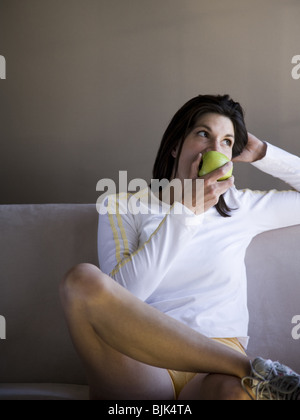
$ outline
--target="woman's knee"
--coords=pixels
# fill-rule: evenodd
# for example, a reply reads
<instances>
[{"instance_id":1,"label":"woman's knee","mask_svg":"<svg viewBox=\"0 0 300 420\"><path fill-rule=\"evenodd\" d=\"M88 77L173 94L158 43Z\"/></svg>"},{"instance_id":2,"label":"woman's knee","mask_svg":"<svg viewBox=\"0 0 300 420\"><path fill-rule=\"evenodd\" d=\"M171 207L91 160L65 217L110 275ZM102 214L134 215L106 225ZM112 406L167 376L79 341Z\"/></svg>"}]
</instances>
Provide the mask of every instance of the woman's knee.
<instances>
[{"instance_id":1,"label":"woman's knee","mask_svg":"<svg viewBox=\"0 0 300 420\"><path fill-rule=\"evenodd\" d=\"M241 383L240 379L236 377L224 376L223 380L220 381L218 391L220 401L221 400L245 400L249 399L248 395L246 394L241 385Z\"/></svg>"},{"instance_id":2,"label":"woman's knee","mask_svg":"<svg viewBox=\"0 0 300 420\"><path fill-rule=\"evenodd\" d=\"M78 299L87 301L89 297L95 297L100 295L104 290L108 288L108 278L99 268L94 265L86 263L82 263L75 266L70 269L65 275L63 279L60 284L60 293L63 303L67 303L72 300L72 301Z\"/></svg>"},{"instance_id":3,"label":"woman's knee","mask_svg":"<svg viewBox=\"0 0 300 420\"><path fill-rule=\"evenodd\" d=\"M240 379L236 377L219 374L209 374L205 376L202 375L198 376L198 379L195 378L195 383L190 391L197 395L197 390L201 389L200 390L200 399L205 400L244 400L249 398L242 388ZM195 388L197 385L197 381L199 382L197 389ZM201 379L201 376L205 377Z\"/></svg>"}]
</instances>

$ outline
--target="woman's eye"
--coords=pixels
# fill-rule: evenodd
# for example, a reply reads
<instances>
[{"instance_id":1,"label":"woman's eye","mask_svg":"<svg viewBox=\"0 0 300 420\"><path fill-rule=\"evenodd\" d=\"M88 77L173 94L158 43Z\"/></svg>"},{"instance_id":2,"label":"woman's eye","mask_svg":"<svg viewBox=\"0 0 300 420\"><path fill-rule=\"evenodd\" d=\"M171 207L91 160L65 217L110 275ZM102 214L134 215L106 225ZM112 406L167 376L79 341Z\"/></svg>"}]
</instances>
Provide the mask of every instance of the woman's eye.
<instances>
[{"instance_id":1,"label":"woman's eye","mask_svg":"<svg viewBox=\"0 0 300 420\"><path fill-rule=\"evenodd\" d=\"M198 130L197 135L203 137L207 137L208 133L205 131L199 131Z\"/></svg>"},{"instance_id":2,"label":"woman's eye","mask_svg":"<svg viewBox=\"0 0 300 420\"><path fill-rule=\"evenodd\" d=\"M225 145L231 146L232 145L232 141L230 139L226 139L223 141L227 144Z\"/></svg>"}]
</instances>

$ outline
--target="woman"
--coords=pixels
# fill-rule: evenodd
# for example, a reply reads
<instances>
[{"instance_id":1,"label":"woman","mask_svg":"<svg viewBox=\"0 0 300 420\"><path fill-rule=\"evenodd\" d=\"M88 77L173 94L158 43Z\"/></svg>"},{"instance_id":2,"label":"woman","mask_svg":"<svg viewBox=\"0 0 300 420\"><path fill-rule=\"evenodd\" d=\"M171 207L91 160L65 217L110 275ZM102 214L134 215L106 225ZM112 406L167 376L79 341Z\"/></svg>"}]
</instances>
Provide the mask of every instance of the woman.
<instances>
[{"instance_id":1,"label":"woman","mask_svg":"<svg viewBox=\"0 0 300 420\"><path fill-rule=\"evenodd\" d=\"M92 399L203 399L298 398L300 394L300 377L285 366L258 358L253 361L246 356L248 319L244 257L247 247L254 236L270 229L300 224L300 159L258 139L246 131L242 107L227 96L200 95L186 103L175 115L164 134L154 166L153 178L173 180L191 180L192 188L199 178L198 174L204 153L212 150L224 153L231 161L250 162L265 172L279 177L299 192L265 192L237 191L233 177L223 181L217 181L226 175L232 166L231 162L203 177L204 193L202 200L192 194L184 194L184 200L174 200L169 207L160 201L155 211L131 212L128 196L107 197L103 205L108 209L116 202L117 213L103 212L99 219L99 233L98 240L100 269L88 264L81 264L69 271L61 285L61 296L72 338L86 370ZM148 201L143 200L140 206L147 206ZM148 190L149 198L154 192Z\"/></svg>"}]
</instances>

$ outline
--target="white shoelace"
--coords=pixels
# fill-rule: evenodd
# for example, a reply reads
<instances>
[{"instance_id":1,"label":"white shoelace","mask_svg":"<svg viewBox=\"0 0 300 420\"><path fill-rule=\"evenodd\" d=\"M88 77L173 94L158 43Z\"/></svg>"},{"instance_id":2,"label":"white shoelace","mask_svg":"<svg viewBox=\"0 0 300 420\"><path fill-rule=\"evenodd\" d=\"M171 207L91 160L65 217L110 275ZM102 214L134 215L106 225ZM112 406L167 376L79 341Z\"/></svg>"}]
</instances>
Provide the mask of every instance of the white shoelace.
<instances>
[{"instance_id":1,"label":"white shoelace","mask_svg":"<svg viewBox=\"0 0 300 420\"><path fill-rule=\"evenodd\" d=\"M296 374L291 370L287 376L287 368L278 362L273 362L268 373L266 371L266 377L259 373L252 367L253 376L248 376L242 379L242 387L252 400L254 399L253 394L251 394L245 382L247 381L250 386L255 393L256 400L297 400L300 395L300 376Z\"/></svg>"}]
</instances>

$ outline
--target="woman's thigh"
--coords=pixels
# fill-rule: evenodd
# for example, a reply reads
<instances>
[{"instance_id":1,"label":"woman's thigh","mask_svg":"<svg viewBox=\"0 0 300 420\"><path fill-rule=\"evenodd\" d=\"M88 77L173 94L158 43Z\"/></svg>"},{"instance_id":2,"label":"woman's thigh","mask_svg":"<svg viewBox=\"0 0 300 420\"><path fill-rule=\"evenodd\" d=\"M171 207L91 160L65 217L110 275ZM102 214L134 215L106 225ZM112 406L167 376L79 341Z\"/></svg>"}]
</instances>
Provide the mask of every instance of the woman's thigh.
<instances>
[{"instance_id":1,"label":"woman's thigh","mask_svg":"<svg viewBox=\"0 0 300 420\"><path fill-rule=\"evenodd\" d=\"M193 377L190 373L190 379L182 389L179 395L179 399L202 400L240 400L249 399L248 395L242 388L240 379L234 376L218 374L197 374ZM237 338L218 338L214 340L219 342L226 346L227 346L242 354L246 355L245 351L239 342Z\"/></svg>"},{"instance_id":2,"label":"woman's thigh","mask_svg":"<svg viewBox=\"0 0 300 420\"><path fill-rule=\"evenodd\" d=\"M77 303L75 299L75 303L65 305L65 310L70 334L75 348L82 362L90 388L90 395L92 399L100 399L104 400L111 399L174 399L174 391L171 379L167 370L161 368L153 367L135 360L119 352L106 343L96 332L89 320L85 306Z\"/></svg>"},{"instance_id":3,"label":"woman's thigh","mask_svg":"<svg viewBox=\"0 0 300 420\"><path fill-rule=\"evenodd\" d=\"M170 376L167 370L147 365L132 359L114 350L102 343L100 346L100 351L93 357L88 356L88 366L86 370L90 387L90 395L91 399L100 399L104 400L113 399L136 400L174 400L174 390Z\"/></svg>"},{"instance_id":4,"label":"woman's thigh","mask_svg":"<svg viewBox=\"0 0 300 420\"><path fill-rule=\"evenodd\" d=\"M247 393L243 389L241 385L241 380L238 378L233 376L216 374L197 374L183 389L179 396L179 400L248 400L250 399Z\"/></svg>"}]
</instances>

